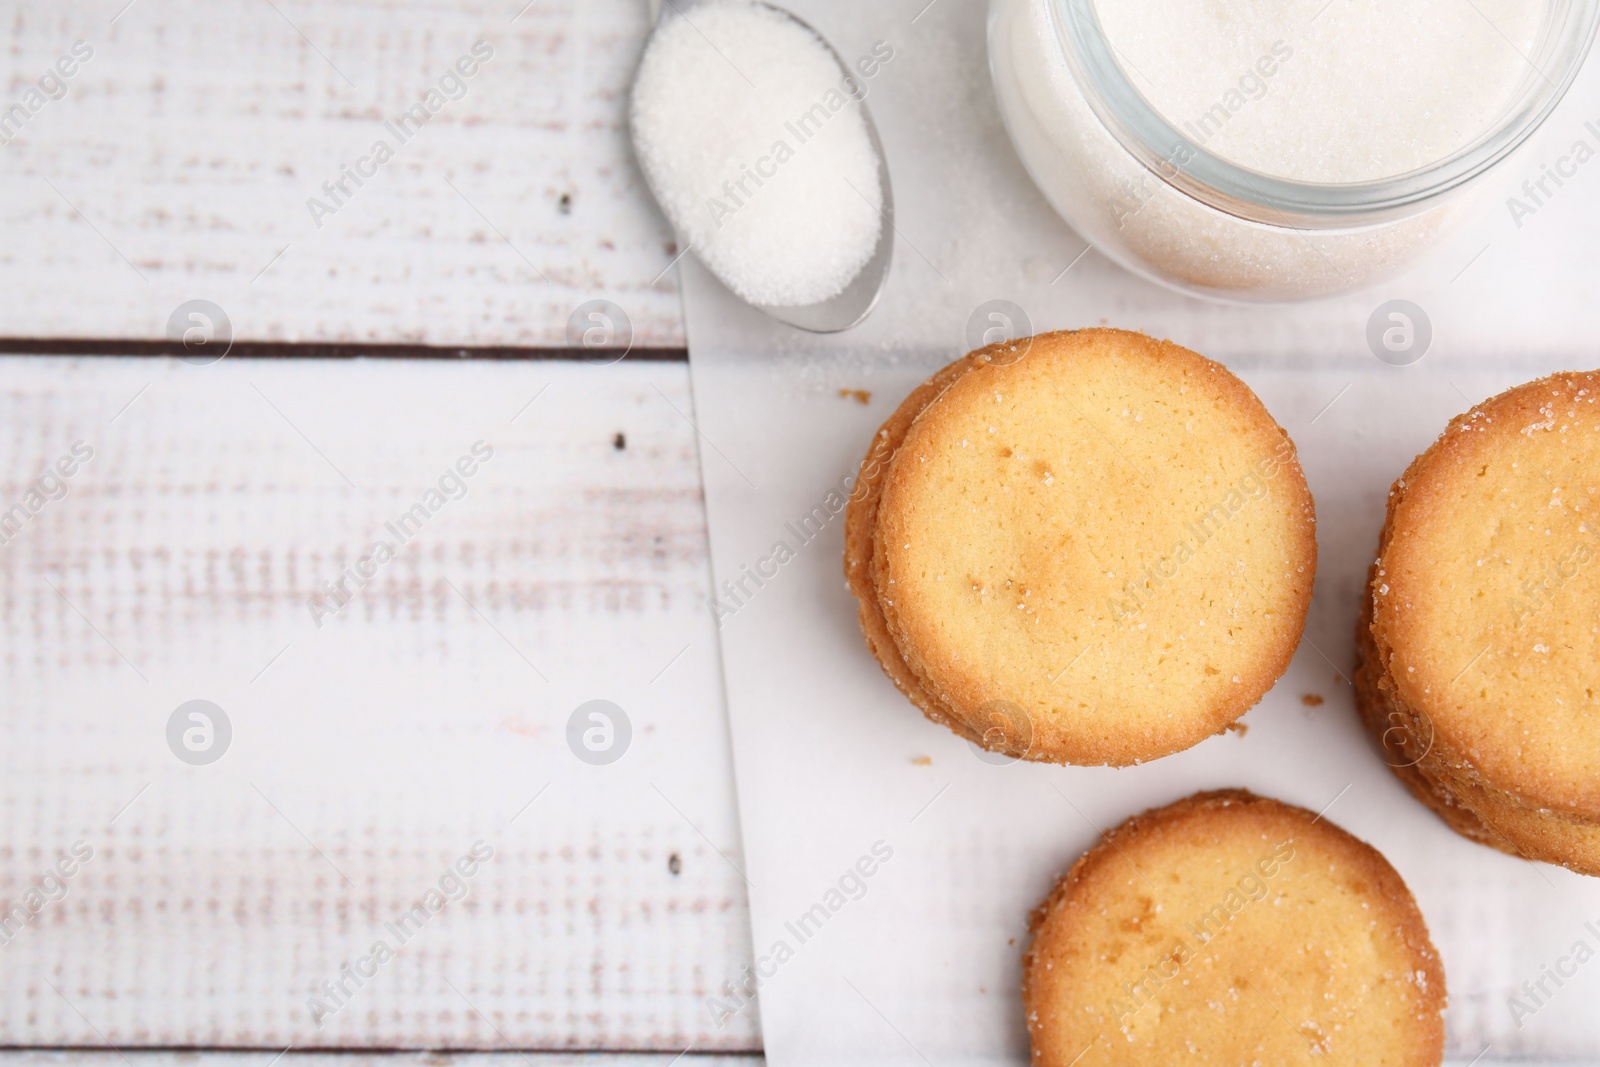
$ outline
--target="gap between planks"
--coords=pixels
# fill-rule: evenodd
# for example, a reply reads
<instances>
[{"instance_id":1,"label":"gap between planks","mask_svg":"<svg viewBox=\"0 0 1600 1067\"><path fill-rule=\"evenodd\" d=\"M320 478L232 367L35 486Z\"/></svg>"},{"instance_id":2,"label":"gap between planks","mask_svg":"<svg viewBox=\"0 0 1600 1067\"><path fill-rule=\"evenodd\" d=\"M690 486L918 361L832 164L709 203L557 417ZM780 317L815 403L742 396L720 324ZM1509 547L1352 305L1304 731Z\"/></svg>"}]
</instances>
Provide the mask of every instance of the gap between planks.
<instances>
[{"instance_id":1,"label":"gap between planks","mask_svg":"<svg viewBox=\"0 0 1600 1067\"><path fill-rule=\"evenodd\" d=\"M639 346L624 350L545 346L441 346L401 343L304 343L261 341L239 341L232 344L225 358L240 359L435 359L440 360L567 361L613 364L625 359L637 362L687 362L688 354L684 347ZM130 356L181 356L185 352L182 343L167 340L125 339L0 338L0 355L59 355L105 357Z\"/></svg>"}]
</instances>

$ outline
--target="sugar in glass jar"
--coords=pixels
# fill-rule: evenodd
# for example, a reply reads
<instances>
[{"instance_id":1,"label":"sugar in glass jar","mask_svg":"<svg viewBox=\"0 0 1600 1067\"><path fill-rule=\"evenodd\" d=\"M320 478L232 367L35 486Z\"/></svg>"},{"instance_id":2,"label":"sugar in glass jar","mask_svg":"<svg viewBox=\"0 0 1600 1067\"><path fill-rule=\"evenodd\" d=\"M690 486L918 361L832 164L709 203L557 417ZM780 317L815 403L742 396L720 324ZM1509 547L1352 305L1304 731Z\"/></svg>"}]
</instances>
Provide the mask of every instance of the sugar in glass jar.
<instances>
[{"instance_id":1,"label":"sugar in glass jar","mask_svg":"<svg viewBox=\"0 0 1600 1067\"><path fill-rule=\"evenodd\" d=\"M1594 35L1600 0L1017 0L991 0L988 31L990 65L1001 113L1025 167L1055 209L1100 251L1132 271L1186 292L1225 300L1286 301L1361 288L1411 265L1499 186L1494 178L1555 107L1576 76Z\"/></svg>"}]
</instances>

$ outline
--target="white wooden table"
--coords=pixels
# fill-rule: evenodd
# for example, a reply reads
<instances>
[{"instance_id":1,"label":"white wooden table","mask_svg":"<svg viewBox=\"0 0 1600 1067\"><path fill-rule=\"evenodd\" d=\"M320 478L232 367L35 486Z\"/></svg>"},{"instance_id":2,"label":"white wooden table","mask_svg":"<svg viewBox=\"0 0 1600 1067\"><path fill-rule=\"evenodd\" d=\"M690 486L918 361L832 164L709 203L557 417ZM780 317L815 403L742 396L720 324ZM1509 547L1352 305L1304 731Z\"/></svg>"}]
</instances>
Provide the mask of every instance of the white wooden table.
<instances>
[{"instance_id":1,"label":"white wooden table","mask_svg":"<svg viewBox=\"0 0 1600 1067\"><path fill-rule=\"evenodd\" d=\"M184 1059L192 1048L220 1065L347 1050L440 1064L475 1050L497 1062L578 1063L569 1052L605 1050L617 1064L749 1061L761 1048L754 1011L716 1028L704 1004L749 958L749 934L708 587L705 534L671 235L641 188L625 142L623 94L647 27L641 0L455 3L147 0L8 3L0 106L22 105L0 152L0 374L0 509L26 502L43 469L82 440L94 456L0 544L0 901L26 908L0 953L0 1058L19 1067ZM308 603L481 440L495 455L345 608L320 620ZM228 360L202 367L161 355L173 309L200 298L223 308L237 342ZM371 945L481 840L495 857L388 962L362 964ZM591 299L613 300L631 321L633 352L616 365L589 365L569 346L568 316ZM567 744L568 715L590 698L615 701L632 721L627 757L590 767ZM216 764L192 767L167 748L168 716L197 697L224 708L234 736ZM94 853L34 915L24 903L52 862L80 840ZM388 137L395 155L346 198L322 188ZM437 113L402 144L386 126L442 82ZM323 982L346 983L345 1007L318 1019ZM471 78L449 76L477 41L480 61ZM351 987L346 964L377 974Z\"/></svg>"},{"instance_id":2,"label":"white wooden table","mask_svg":"<svg viewBox=\"0 0 1600 1067\"><path fill-rule=\"evenodd\" d=\"M0 542L0 908L23 903L24 921L0 929L0 1067L158 1067L203 1057L211 1067L414 1061L426 1067L607 1064L752 1064L760 1059L760 1022L752 1009L717 1028L705 1003L751 959L747 907L709 591L706 537L672 236L645 194L625 144L624 90L647 30L646 0L464 0L458 3L280 0L9 0L0 71L0 316L0 521L19 502L27 514ZM312 605L481 440L495 452L335 613ZM194 299L220 306L237 341L228 360L202 367L166 356L172 313ZM195 698L223 708L233 734L216 763L194 766L168 745L169 718ZM618 762L592 766L568 739L574 710L599 698L626 710L632 737ZM587 300L610 300L626 313L633 349L617 363L574 349L568 318ZM487 849L460 897L416 923L391 961L371 954L462 858ZM58 491L40 475L80 441L94 451ZM438 107L404 143L388 128L433 89ZM79 841L93 856L61 883L42 879ZM357 185L341 168L364 167L381 137L394 152ZM482 41L472 77L440 83Z\"/></svg>"}]
</instances>

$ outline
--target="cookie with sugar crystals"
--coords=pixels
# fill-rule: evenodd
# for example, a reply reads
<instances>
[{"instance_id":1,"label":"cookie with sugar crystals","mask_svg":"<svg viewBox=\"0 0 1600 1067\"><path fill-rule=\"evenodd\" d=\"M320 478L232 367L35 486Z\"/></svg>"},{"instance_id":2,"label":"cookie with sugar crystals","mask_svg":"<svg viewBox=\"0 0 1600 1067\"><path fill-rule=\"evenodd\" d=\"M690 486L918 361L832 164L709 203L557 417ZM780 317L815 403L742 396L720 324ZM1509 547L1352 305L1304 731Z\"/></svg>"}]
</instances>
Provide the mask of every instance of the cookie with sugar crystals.
<instances>
[{"instance_id":1,"label":"cookie with sugar crystals","mask_svg":"<svg viewBox=\"0 0 1600 1067\"><path fill-rule=\"evenodd\" d=\"M857 599L859 622L866 644L890 680L933 722L945 726L968 740L982 744L981 731L974 731L921 689L920 684L896 651L872 584L871 569L873 532L883 478L910 424L932 400L974 363L972 354L942 368L909 394L876 433L860 468L846 508L844 569L847 583Z\"/></svg>"},{"instance_id":2,"label":"cookie with sugar crystals","mask_svg":"<svg viewBox=\"0 0 1600 1067\"><path fill-rule=\"evenodd\" d=\"M1128 765L1175 752L1216 733L1255 704L1285 670L1300 638L1315 571L1315 513L1292 443L1248 387L1220 365L1179 346L1122 330L1092 329L1048 334L982 349L943 370L909 398L879 432L866 459L847 523L846 571L861 605L863 632L885 670L928 716L1008 754L1055 763Z\"/></svg>"},{"instance_id":3,"label":"cookie with sugar crystals","mask_svg":"<svg viewBox=\"0 0 1600 1067\"><path fill-rule=\"evenodd\" d=\"M1519 856L1562 864L1586 874L1600 874L1600 619L1593 607L1600 599L1600 372L1558 374L1510 389L1453 420L1438 441L1414 461L1392 489L1358 644L1362 656L1356 695L1364 719L1409 788L1462 834Z\"/></svg>"},{"instance_id":4,"label":"cookie with sugar crystals","mask_svg":"<svg viewBox=\"0 0 1600 1067\"><path fill-rule=\"evenodd\" d=\"M1283 1065L1340 1063L1438 1067L1443 1058L1445 975L1419 910L1400 877L1378 851L1309 811L1237 790L1199 794L1132 818L1107 834L1071 868L1032 917L1032 943L1024 957L1024 1007L1035 1067L1247 1063Z\"/></svg>"}]
</instances>

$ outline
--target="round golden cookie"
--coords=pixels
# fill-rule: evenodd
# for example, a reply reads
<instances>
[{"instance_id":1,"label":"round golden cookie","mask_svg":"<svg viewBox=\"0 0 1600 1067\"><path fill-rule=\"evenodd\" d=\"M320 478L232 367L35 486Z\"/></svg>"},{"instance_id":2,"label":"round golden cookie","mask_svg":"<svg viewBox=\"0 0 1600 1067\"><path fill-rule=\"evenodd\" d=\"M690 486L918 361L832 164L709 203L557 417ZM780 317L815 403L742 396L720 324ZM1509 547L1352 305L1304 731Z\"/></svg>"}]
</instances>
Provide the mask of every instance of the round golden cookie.
<instances>
[{"instance_id":1,"label":"round golden cookie","mask_svg":"<svg viewBox=\"0 0 1600 1067\"><path fill-rule=\"evenodd\" d=\"M1578 873L1600 876L1600 818L1533 808L1507 793L1450 767L1439 755L1431 722L1398 699L1392 682L1383 672L1371 633L1371 599L1357 634L1358 666L1354 676L1357 708L1390 768L1412 794L1462 836L1521 858L1557 863Z\"/></svg>"},{"instance_id":2,"label":"round golden cookie","mask_svg":"<svg viewBox=\"0 0 1600 1067\"><path fill-rule=\"evenodd\" d=\"M1357 632L1358 664L1353 676L1357 710L1389 767L1410 792L1458 833L1470 839L1514 854L1514 847L1492 834L1482 820L1438 779L1420 766L1431 751L1432 737L1426 725L1419 725L1409 712L1393 701L1392 692L1382 687L1381 674L1371 647L1370 606Z\"/></svg>"},{"instance_id":3,"label":"round golden cookie","mask_svg":"<svg viewBox=\"0 0 1600 1067\"><path fill-rule=\"evenodd\" d=\"M1600 820L1600 583L1600 376L1569 372L1519 386L1454 419L1438 442L1416 459L1391 491L1387 519L1371 581L1370 627L1361 635L1376 674L1358 695L1370 725L1376 714L1406 720L1410 733L1428 738L1427 769L1459 802L1472 808L1475 794L1497 814L1525 824L1528 811L1585 824ZM1565 863L1562 854L1550 852L1533 857Z\"/></svg>"},{"instance_id":4,"label":"round golden cookie","mask_svg":"<svg viewBox=\"0 0 1600 1067\"><path fill-rule=\"evenodd\" d=\"M910 393L877 432L860 468L846 507L844 568L847 582L858 601L858 618L867 646L891 681L932 721L973 742L983 744L982 731L975 731L921 689L920 684L896 651L871 580L872 543L882 482L896 449L915 417L974 361L971 355L944 367Z\"/></svg>"},{"instance_id":5,"label":"round golden cookie","mask_svg":"<svg viewBox=\"0 0 1600 1067\"><path fill-rule=\"evenodd\" d=\"M1376 850L1310 812L1240 790L1200 794L1129 819L1079 859L1033 915L1033 941L1024 958L1023 996L1034 1067L1261 1063L1279 1065L1344 1063L1420 1067L1442 1063L1446 991L1442 967L1415 901L1397 873Z\"/></svg>"},{"instance_id":6,"label":"round golden cookie","mask_svg":"<svg viewBox=\"0 0 1600 1067\"><path fill-rule=\"evenodd\" d=\"M1582 874L1600 875L1600 820L1530 807L1503 792L1453 774L1430 750L1428 729L1395 705L1391 693L1378 688L1374 672L1365 661L1355 676L1358 704L1368 727L1391 769L1409 791L1460 835L1520 858L1556 863Z\"/></svg>"},{"instance_id":7,"label":"round golden cookie","mask_svg":"<svg viewBox=\"0 0 1600 1067\"><path fill-rule=\"evenodd\" d=\"M1015 755L1061 763L1128 765L1178 751L1216 733L1255 704L1285 670L1300 638L1316 568L1315 517L1293 445L1251 391L1224 367L1178 346L1119 329L1052 333L972 353L920 406L858 512L858 529L871 508L870 596L863 596L863 619L877 610L900 661L885 668L914 680L913 699Z\"/></svg>"},{"instance_id":8,"label":"round golden cookie","mask_svg":"<svg viewBox=\"0 0 1600 1067\"><path fill-rule=\"evenodd\" d=\"M898 652L877 596L871 572L878 503L891 459L917 416L962 374L979 364L1014 361L1022 347L1009 341L981 349L945 366L911 392L875 434L848 502L845 527L845 571L847 583L858 599L858 617L866 644L887 676L929 720L980 746L1015 758L1049 759L1048 755L1033 746L1031 722L1019 708L999 700L981 709L971 725L937 694L926 689Z\"/></svg>"},{"instance_id":9,"label":"round golden cookie","mask_svg":"<svg viewBox=\"0 0 1600 1067\"><path fill-rule=\"evenodd\" d=\"M1463 836L1521 858L1559 864L1581 874L1600 875L1600 822L1564 813L1529 808L1504 794L1478 784L1454 780L1426 758L1411 768L1416 784L1401 775L1413 792Z\"/></svg>"}]
</instances>

